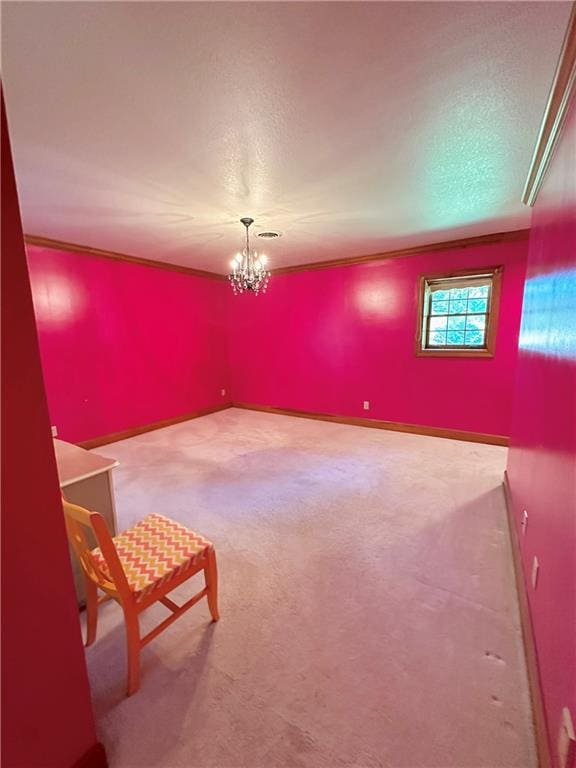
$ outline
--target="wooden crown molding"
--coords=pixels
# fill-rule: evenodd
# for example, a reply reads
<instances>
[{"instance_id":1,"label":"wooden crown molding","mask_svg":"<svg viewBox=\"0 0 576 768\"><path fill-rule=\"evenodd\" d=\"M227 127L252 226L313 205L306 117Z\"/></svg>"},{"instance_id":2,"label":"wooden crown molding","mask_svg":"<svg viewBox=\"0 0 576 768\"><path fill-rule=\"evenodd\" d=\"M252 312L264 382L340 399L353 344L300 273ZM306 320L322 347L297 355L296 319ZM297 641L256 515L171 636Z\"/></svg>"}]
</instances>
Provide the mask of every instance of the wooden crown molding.
<instances>
[{"instance_id":1,"label":"wooden crown molding","mask_svg":"<svg viewBox=\"0 0 576 768\"><path fill-rule=\"evenodd\" d=\"M272 275L278 275L343 266L348 266L408 256L437 251L456 249L506 242L512 242L529 239L529 228L511 231L495 233L428 244L402 249L360 256L336 259L328 261L314 262L272 269Z\"/></svg>"},{"instance_id":2,"label":"wooden crown molding","mask_svg":"<svg viewBox=\"0 0 576 768\"><path fill-rule=\"evenodd\" d=\"M46 248L102 257L118 261L122 261L184 274L194 276L212 279L223 280L227 279L225 275L212 272L144 258L137 257L117 252L77 244L34 235L24 234L24 243Z\"/></svg>"},{"instance_id":3,"label":"wooden crown molding","mask_svg":"<svg viewBox=\"0 0 576 768\"><path fill-rule=\"evenodd\" d=\"M498 243L528 240L529 229L516 230L426 244L408 248L352 257L347 257L326 261L314 262L272 269L272 275L278 275L343 266L349 266L431 252L465 248ZM24 234L24 239L27 244L58 250L62 250L108 258L210 279L227 280L227 275L129 255L117 252L62 241L40 236Z\"/></svg>"},{"instance_id":4,"label":"wooden crown molding","mask_svg":"<svg viewBox=\"0 0 576 768\"><path fill-rule=\"evenodd\" d=\"M534 205L556 146L558 142L571 98L574 94L576 81L576 3L572 3L572 10L545 110L536 143L522 197L522 202L530 207Z\"/></svg>"}]
</instances>

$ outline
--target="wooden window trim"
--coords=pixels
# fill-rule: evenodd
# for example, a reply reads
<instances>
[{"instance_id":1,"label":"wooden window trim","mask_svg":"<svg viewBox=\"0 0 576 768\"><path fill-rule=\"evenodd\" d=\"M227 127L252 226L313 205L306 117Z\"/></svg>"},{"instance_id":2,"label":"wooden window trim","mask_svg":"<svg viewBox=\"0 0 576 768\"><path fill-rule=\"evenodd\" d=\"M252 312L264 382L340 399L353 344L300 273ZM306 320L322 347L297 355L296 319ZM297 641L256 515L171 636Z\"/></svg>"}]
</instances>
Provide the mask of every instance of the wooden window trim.
<instances>
[{"instance_id":1,"label":"wooden window trim","mask_svg":"<svg viewBox=\"0 0 576 768\"><path fill-rule=\"evenodd\" d=\"M415 345L415 354L419 357L451 357L490 358L494 357L495 353L501 291L502 266L459 270L447 272L423 275L419 278L418 289L418 302L417 323ZM490 292L490 301L487 312L486 346L481 348L427 349L422 349L423 318L426 284L430 281L462 277L474 277L488 274L492 275L492 288Z\"/></svg>"}]
</instances>

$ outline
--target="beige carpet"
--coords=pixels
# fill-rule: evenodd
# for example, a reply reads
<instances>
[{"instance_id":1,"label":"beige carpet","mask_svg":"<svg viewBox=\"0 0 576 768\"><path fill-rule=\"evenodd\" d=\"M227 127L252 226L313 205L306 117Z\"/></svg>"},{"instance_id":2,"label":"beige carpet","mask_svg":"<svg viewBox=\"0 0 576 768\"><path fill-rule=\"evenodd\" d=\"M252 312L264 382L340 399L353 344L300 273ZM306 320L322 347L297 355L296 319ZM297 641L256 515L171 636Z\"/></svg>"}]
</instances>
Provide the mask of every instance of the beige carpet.
<instances>
[{"instance_id":1,"label":"beige carpet","mask_svg":"<svg viewBox=\"0 0 576 768\"><path fill-rule=\"evenodd\" d=\"M112 603L102 607L98 643L87 651L96 715L112 768L155 766L197 768L341 768L532 768L536 765L518 615L501 483L506 451L500 448L237 410L229 410L97 449L122 463L115 472L118 515L121 529L154 510L186 523L215 542L219 560L222 620L213 626L202 602L144 649L142 688L132 699L125 698L124 634L120 609ZM151 610L151 621L167 615L163 607Z\"/></svg>"}]
</instances>

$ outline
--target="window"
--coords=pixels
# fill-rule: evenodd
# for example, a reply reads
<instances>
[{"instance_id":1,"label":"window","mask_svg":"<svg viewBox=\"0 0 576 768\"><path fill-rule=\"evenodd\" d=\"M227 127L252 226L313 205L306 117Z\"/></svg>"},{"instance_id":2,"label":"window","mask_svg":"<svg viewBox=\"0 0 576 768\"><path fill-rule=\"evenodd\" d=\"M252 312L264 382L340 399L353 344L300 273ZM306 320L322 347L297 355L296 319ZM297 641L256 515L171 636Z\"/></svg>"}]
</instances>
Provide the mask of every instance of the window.
<instances>
[{"instance_id":1,"label":"window","mask_svg":"<svg viewBox=\"0 0 576 768\"><path fill-rule=\"evenodd\" d=\"M493 356L494 352L500 289L501 267L487 269L421 277L420 284L417 345L416 354L429 356Z\"/></svg>"}]
</instances>

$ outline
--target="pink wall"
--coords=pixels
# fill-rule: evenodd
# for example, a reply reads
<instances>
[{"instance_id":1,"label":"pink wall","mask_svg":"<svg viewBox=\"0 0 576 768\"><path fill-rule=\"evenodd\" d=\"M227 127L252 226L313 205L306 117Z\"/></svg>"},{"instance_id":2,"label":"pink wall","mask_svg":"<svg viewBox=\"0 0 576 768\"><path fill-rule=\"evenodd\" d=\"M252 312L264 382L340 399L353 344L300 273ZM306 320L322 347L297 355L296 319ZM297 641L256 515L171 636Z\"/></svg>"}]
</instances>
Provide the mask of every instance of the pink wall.
<instances>
[{"instance_id":1,"label":"pink wall","mask_svg":"<svg viewBox=\"0 0 576 768\"><path fill-rule=\"evenodd\" d=\"M493 434L508 435L511 398L527 240L433 253L349 267L274 276L268 295L233 297L227 283L98 257L28 246L28 256L51 419L61 438L77 442L230 402L230 397L241 402ZM418 277L423 273L504 264L502 301L496 355L493 359L417 358L414 353ZM249 355L234 339L250 337L256 341L259 354ZM363 399L372 402L369 413L362 409Z\"/></svg>"},{"instance_id":2,"label":"pink wall","mask_svg":"<svg viewBox=\"0 0 576 768\"><path fill-rule=\"evenodd\" d=\"M346 267L295 273L273 277L267 295L255 297L246 294L232 298L231 317L232 339L254 339L255 354L247 354L244 345L231 343L230 355L233 401L322 413L373 418L382 420L501 435L509 435L513 380L528 240L522 241L449 250ZM495 358L489 359L415 357L414 347L417 319L417 288L421 274L498 265L504 265L500 317ZM371 402L370 412L361 409L364 399Z\"/></svg>"},{"instance_id":3,"label":"pink wall","mask_svg":"<svg viewBox=\"0 0 576 768\"><path fill-rule=\"evenodd\" d=\"M531 612L551 743L555 749L562 707L569 706L576 724L576 102L573 102L571 115L535 206L531 233L517 375L511 444L508 467L514 510L518 522L524 508L529 516L525 537L520 536L526 579L529 585L533 557L537 555L540 565L539 581L536 591L528 587Z\"/></svg>"},{"instance_id":4,"label":"pink wall","mask_svg":"<svg viewBox=\"0 0 576 768\"><path fill-rule=\"evenodd\" d=\"M2 100L2 431L2 763L7 768L68 768L97 744L74 588L42 376L34 315L4 111ZM103 751L92 753L94 767L105 764Z\"/></svg>"},{"instance_id":5,"label":"pink wall","mask_svg":"<svg viewBox=\"0 0 576 768\"><path fill-rule=\"evenodd\" d=\"M226 303L228 287L224 282L105 258L30 246L27 250L51 421L58 429L60 438L74 442L109 434L223 404L228 400L220 395L222 388L228 389L226 333Z\"/></svg>"}]
</instances>

